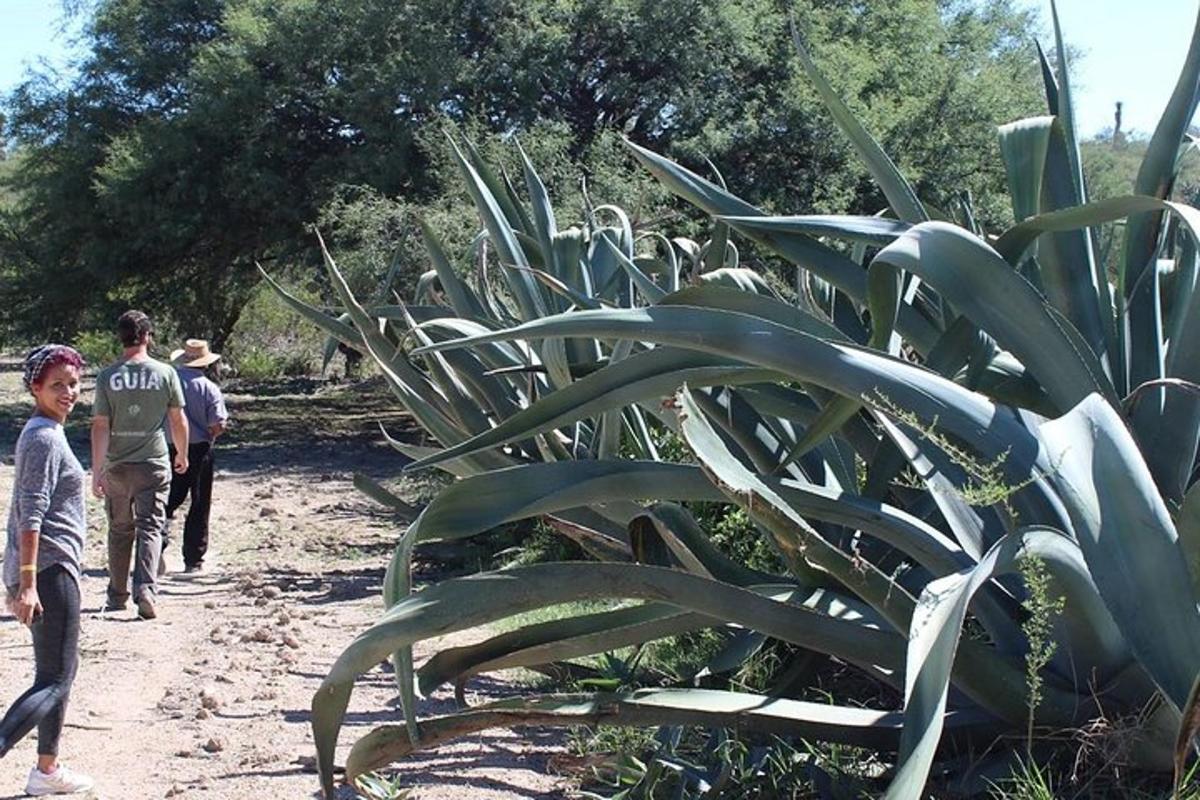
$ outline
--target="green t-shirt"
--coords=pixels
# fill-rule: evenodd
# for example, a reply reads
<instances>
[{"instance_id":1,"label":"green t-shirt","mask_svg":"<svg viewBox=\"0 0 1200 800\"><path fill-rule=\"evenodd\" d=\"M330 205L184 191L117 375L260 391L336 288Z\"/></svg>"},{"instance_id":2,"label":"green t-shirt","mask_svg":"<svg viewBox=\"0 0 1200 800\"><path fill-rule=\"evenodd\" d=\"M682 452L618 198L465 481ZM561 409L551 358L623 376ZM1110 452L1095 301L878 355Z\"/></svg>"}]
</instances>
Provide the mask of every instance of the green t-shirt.
<instances>
[{"instance_id":1,"label":"green t-shirt","mask_svg":"<svg viewBox=\"0 0 1200 800\"><path fill-rule=\"evenodd\" d=\"M167 442L163 430L168 408L184 406L184 398L177 372L173 367L152 359L133 361L122 361L103 369L97 377L94 413L98 416L108 416L110 423L110 436L107 457L107 464L150 462L166 462L168 458Z\"/></svg>"}]
</instances>

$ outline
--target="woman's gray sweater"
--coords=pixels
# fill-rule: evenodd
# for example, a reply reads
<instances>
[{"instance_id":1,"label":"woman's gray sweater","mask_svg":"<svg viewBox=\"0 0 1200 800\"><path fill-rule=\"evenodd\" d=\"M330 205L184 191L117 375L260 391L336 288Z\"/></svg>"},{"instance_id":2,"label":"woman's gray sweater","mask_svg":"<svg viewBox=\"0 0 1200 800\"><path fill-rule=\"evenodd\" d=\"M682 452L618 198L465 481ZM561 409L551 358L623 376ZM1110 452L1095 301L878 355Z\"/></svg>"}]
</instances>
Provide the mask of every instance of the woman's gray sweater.
<instances>
[{"instance_id":1,"label":"woman's gray sweater","mask_svg":"<svg viewBox=\"0 0 1200 800\"><path fill-rule=\"evenodd\" d=\"M60 564L78 581L86 527L84 488L85 475L80 463L69 447L62 425L49 418L35 414L23 428L16 445L14 482L7 526L7 543L4 556L3 581L10 595L15 596L19 588L19 533L32 530L39 531L38 571Z\"/></svg>"}]
</instances>

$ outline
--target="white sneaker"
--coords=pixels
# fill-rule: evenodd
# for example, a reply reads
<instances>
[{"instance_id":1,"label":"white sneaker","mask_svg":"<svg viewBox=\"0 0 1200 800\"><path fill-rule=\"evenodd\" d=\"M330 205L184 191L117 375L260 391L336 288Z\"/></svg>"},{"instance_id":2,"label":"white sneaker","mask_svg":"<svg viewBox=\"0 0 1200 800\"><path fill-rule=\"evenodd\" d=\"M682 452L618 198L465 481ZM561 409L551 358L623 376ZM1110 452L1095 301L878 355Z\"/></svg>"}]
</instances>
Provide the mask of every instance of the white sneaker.
<instances>
[{"instance_id":1,"label":"white sneaker","mask_svg":"<svg viewBox=\"0 0 1200 800\"><path fill-rule=\"evenodd\" d=\"M75 772L60 764L53 773L43 773L35 766L30 772L25 789L26 794L32 796L40 796L70 794L90 790L94 785L93 779L83 774Z\"/></svg>"}]
</instances>

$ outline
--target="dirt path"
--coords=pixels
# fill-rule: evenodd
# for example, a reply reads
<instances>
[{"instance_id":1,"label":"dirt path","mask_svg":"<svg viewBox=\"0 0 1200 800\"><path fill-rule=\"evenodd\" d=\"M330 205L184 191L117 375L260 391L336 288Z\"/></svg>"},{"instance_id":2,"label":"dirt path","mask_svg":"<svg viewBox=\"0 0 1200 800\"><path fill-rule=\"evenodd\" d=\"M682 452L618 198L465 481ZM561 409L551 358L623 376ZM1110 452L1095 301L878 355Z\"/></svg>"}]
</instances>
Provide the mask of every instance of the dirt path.
<instances>
[{"instance_id":1,"label":"dirt path","mask_svg":"<svg viewBox=\"0 0 1200 800\"><path fill-rule=\"evenodd\" d=\"M197 575L170 574L162 585L159 620L143 623L131 612L101 614L105 586L103 508L90 504L80 673L73 691L63 743L64 760L96 777L98 798L306 798L316 793L308 710L312 694L343 647L379 613L379 585L399 524L361 497L350 484L353 470L384 478L397 475L401 457L377 441L375 420L383 416L392 429L404 425L378 386L358 396L344 389L322 389L303 397L293 388L229 397L238 427L218 451L212 541L207 571ZM408 760L401 769L416 798L545 798L562 796L562 781L547 774L546 760L561 748L559 737L499 730ZM6 519L12 479L11 451L28 410L12 361L0 363L0 509ZM393 677L377 669L358 683L342 738L346 745L374 725L397 718ZM28 633L9 616L0 616L0 707L26 687L33 671ZM0 800L19 797L36 748L29 738L0 763ZM81 402L67 431L77 454L84 457L90 408ZM448 691L428 700L424 713L453 707ZM176 540L168 562L173 570L181 565ZM480 681L476 698L496 690L496 685ZM419 495L420 485L408 485L403 490Z\"/></svg>"}]
</instances>

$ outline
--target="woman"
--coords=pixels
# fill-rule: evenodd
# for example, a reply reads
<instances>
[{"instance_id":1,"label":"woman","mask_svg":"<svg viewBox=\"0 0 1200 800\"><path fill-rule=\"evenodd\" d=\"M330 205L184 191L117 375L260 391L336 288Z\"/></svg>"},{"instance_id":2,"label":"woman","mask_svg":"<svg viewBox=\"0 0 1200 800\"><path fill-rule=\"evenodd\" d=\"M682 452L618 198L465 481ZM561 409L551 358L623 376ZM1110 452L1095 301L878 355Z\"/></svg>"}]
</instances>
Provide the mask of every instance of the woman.
<instances>
[{"instance_id":1,"label":"woman","mask_svg":"<svg viewBox=\"0 0 1200 800\"><path fill-rule=\"evenodd\" d=\"M85 533L84 471L69 447L62 426L79 397L82 357L70 347L50 344L31 351L24 362L24 383L35 399L35 411L22 430L16 446L15 476L9 517L3 576L9 608L19 621L31 628L35 658L34 685L17 699L0 722L0 758L36 726L38 730L37 764L30 772L25 790L28 795L39 796L87 791L93 786L93 780L58 763L58 747L69 691L77 669L80 622L80 562Z\"/></svg>"}]
</instances>

